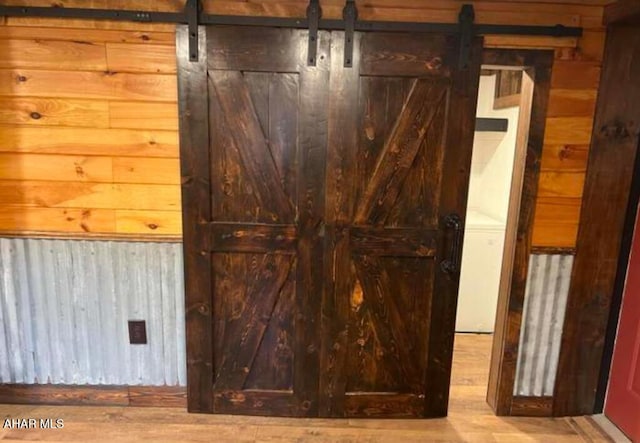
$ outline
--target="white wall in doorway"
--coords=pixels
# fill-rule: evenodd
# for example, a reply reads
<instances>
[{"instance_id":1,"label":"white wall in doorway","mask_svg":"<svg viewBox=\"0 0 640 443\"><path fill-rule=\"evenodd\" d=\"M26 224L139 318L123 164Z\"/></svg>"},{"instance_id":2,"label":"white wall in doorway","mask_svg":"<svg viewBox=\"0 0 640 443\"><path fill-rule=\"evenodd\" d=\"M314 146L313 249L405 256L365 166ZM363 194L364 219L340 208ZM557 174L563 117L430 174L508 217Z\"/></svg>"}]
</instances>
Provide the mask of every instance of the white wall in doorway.
<instances>
[{"instance_id":1,"label":"white wall in doorway","mask_svg":"<svg viewBox=\"0 0 640 443\"><path fill-rule=\"evenodd\" d=\"M493 110L496 80L495 76L481 76L477 113L477 117L504 118L509 120L507 133L476 132L474 142L469 194L462 262L460 287L456 327L456 332L493 332L497 306L497 301L505 235L505 231L514 161L519 107Z\"/></svg>"}]
</instances>

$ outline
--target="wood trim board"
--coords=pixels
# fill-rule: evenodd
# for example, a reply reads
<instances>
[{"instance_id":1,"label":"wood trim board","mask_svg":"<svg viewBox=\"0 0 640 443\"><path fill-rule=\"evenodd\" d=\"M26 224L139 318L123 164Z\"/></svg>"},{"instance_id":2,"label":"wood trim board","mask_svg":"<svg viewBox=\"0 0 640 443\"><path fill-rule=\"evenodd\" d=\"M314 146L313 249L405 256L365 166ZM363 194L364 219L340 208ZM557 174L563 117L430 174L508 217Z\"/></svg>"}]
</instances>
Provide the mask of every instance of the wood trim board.
<instances>
[{"instance_id":1,"label":"wood trim board","mask_svg":"<svg viewBox=\"0 0 640 443\"><path fill-rule=\"evenodd\" d=\"M596 392L602 367L605 338L618 270L625 224L631 193L635 165L640 139L640 84L636 81L640 73L640 64L636 63L640 55L640 27L615 25L608 28L604 62L585 183L572 279L567 304L554 397L554 416L592 414L596 406Z\"/></svg>"},{"instance_id":2,"label":"wood trim board","mask_svg":"<svg viewBox=\"0 0 640 443\"><path fill-rule=\"evenodd\" d=\"M553 397L547 396L541 397L519 396L515 396L512 401L510 413L511 416L540 417L548 417L552 416Z\"/></svg>"},{"instance_id":3,"label":"wood trim board","mask_svg":"<svg viewBox=\"0 0 640 443\"><path fill-rule=\"evenodd\" d=\"M500 286L487 398L488 403L498 415L511 415L523 308L529 259L532 249L533 228L545 128L547 107L551 82L551 70L553 63L553 51L484 49L483 65L520 67L524 68L520 107L521 111L518 126L516 155L509 206Z\"/></svg>"},{"instance_id":4,"label":"wood trim board","mask_svg":"<svg viewBox=\"0 0 640 443\"><path fill-rule=\"evenodd\" d=\"M63 385L41 384L0 384L0 403L13 404L81 405L120 406L186 408L186 387L159 386L128 386L106 385Z\"/></svg>"},{"instance_id":5,"label":"wood trim board","mask_svg":"<svg viewBox=\"0 0 640 443\"><path fill-rule=\"evenodd\" d=\"M603 21L606 25L623 24L640 24L640 3L636 0L619 0L604 7L604 14Z\"/></svg>"},{"instance_id":6,"label":"wood trim board","mask_svg":"<svg viewBox=\"0 0 640 443\"><path fill-rule=\"evenodd\" d=\"M189 61L189 28L185 25L179 25L176 31L178 74L178 85L180 101L180 136L183 218L184 257L185 263L185 293L195 295L187 299L186 312L186 334L187 346L191 351L191 357L187 361L188 408L190 412L211 412L213 408L213 396L201 394L212 392L213 380L213 358L211 350L213 345L212 303L211 296L212 275L211 242L209 223L211 216L209 143L209 114L207 72L207 40L205 27L199 27L199 61ZM190 104L189 111L185 110L187 100Z\"/></svg>"},{"instance_id":7,"label":"wood trim board","mask_svg":"<svg viewBox=\"0 0 640 443\"><path fill-rule=\"evenodd\" d=\"M575 248L550 247L538 246L533 246L531 249L531 254L538 255L575 255Z\"/></svg>"}]
</instances>

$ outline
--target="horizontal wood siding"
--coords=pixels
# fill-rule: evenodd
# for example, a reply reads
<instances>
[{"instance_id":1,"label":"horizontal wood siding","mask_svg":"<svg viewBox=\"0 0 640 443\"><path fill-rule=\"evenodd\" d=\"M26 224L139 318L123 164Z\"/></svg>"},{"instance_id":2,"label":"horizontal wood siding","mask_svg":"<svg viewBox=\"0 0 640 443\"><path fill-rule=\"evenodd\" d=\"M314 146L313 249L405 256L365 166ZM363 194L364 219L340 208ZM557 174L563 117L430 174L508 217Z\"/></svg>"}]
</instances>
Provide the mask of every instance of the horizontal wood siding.
<instances>
[{"instance_id":1,"label":"horizontal wood siding","mask_svg":"<svg viewBox=\"0 0 640 443\"><path fill-rule=\"evenodd\" d=\"M179 236L181 232L179 189L175 50L173 25L35 18L6 18L0 28L0 202L0 232L47 232L73 235L126 234L137 236ZM549 105L533 243L537 247L574 248L604 42L602 19L604 0L473 1L445 0L374 0L358 3L359 17L368 20L455 22L462 3L474 3L478 23L493 23L584 26L582 39L520 36L486 36L486 47L553 49L556 54ZM210 13L248 15L305 16L307 0L204 0L205 10ZM180 11L183 0L154 1L146 0L93 0L92 7ZM2 4L40 6L87 7L85 0L8 0ZM344 0L322 0L324 18L341 18ZM128 190L136 190L129 199Z\"/></svg>"},{"instance_id":2,"label":"horizontal wood siding","mask_svg":"<svg viewBox=\"0 0 640 443\"><path fill-rule=\"evenodd\" d=\"M0 29L0 203L0 231L32 235L41 233L85 236L93 234L176 237L181 236L181 208L180 195L175 37L172 27L155 26L151 33L149 25L127 25L128 29L102 30L66 28L68 21L57 20L59 28L54 31L49 27L20 25L9 20ZM151 7L151 1L144 5L138 1L138 7Z\"/></svg>"}]
</instances>

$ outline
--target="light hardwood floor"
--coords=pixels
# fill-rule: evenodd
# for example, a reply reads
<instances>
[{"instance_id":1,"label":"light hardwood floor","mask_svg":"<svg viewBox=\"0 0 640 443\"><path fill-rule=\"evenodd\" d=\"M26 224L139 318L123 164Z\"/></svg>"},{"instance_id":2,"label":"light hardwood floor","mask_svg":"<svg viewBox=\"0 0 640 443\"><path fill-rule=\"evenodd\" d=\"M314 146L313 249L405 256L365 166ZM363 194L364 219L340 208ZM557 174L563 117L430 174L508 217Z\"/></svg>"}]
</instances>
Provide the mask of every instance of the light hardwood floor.
<instances>
[{"instance_id":1,"label":"light hardwood floor","mask_svg":"<svg viewBox=\"0 0 640 443\"><path fill-rule=\"evenodd\" d=\"M551 419L547 418L503 418L495 416L485 402L491 341L491 336L463 334L456 337L449 418L442 419L420 420L362 420L290 419L189 414L180 409L116 407L26 406L0 405L0 418L48 418L64 418L64 428L55 430L46 429L24 430L0 428L0 441L28 440L33 441L129 441L254 442L512 442L596 442L613 441L605 436L589 417Z\"/></svg>"}]
</instances>

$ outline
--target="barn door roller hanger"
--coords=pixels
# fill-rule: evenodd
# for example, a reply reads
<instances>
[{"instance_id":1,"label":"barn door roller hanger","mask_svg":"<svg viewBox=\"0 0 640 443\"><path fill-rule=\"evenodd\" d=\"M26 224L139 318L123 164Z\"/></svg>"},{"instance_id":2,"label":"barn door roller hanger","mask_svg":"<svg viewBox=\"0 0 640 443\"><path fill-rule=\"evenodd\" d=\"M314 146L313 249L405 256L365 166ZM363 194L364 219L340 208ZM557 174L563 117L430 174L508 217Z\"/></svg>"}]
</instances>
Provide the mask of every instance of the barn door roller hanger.
<instances>
[{"instance_id":1,"label":"barn door roller hanger","mask_svg":"<svg viewBox=\"0 0 640 443\"><path fill-rule=\"evenodd\" d=\"M357 31L402 32L423 32L461 35L460 66L464 68L468 63L473 35L520 35L566 37L581 37L582 28L559 25L551 26L504 25L496 24L475 24L473 5L463 5L459 17L459 23L435 23L368 21L358 19L358 11L354 0L346 0L342 19L323 19L319 0L310 0L305 18L270 17L259 17L209 14L203 12L201 0L187 0L183 12L168 12L129 10L82 8L10 6L0 6L0 16L13 17L34 17L102 20L187 24L189 28L189 57L191 61L198 61L198 34L197 29L199 25L236 25L292 28L309 30L309 38L307 63L312 66L316 63L318 30L345 31L345 44L344 65L349 68L353 62L353 35Z\"/></svg>"}]
</instances>

